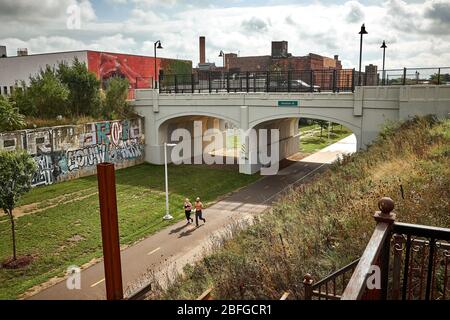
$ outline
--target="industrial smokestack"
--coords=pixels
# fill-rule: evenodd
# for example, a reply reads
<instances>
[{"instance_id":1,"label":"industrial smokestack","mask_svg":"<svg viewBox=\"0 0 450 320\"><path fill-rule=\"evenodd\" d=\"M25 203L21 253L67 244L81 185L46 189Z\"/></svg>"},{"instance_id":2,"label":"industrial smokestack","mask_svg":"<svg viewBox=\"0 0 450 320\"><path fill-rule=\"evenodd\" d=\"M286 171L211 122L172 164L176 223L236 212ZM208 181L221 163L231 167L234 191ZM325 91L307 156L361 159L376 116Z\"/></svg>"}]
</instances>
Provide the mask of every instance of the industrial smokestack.
<instances>
[{"instance_id":1,"label":"industrial smokestack","mask_svg":"<svg viewBox=\"0 0 450 320\"><path fill-rule=\"evenodd\" d=\"M204 64L206 62L205 59L205 38L204 36L200 36L199 38L199 42L200 58L200 64Z\"/></svg>"},{"instance_id":2,"label":"industrial smokestack","mask_svg":"<svg viewBox=\"0 0 450 320\"><path fill-rule=\"evenodd\" d=\"M6 46L1 45L0 48L0 58L4 58L8 56L7 55Z\"/></svg>"}]
</instances>

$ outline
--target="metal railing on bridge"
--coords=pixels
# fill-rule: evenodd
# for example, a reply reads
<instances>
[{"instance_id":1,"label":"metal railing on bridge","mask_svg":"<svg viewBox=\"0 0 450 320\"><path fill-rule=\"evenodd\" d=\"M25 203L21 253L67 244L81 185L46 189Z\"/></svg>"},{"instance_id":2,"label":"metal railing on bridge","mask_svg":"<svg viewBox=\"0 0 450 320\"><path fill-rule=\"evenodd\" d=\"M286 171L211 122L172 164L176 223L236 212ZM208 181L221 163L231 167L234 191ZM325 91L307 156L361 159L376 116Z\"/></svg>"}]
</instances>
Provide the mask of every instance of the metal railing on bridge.
<instances>
[{"instance_id":1,"label":"metal railing on bridge","mask_svg":"<svg viewBox=\"0 0 450 320\"><path fill-rule=\"evenodd\" d=\"M309 70L238 72L202 71L191 74L166 74L160 81L159 89L161 93L227 93L252 92L353 92L359 82L364 86L401 85L417 85L424 84L443 85L450 84L450 67L437 67L433 68L409 68L380 70L376 72L359 73L353 69L331 69Z\"/></svg>"},{"instance_id":2,"label":"metal railing on bridge","mask_svg":"<svg viewBox=\"0 0 450 320\"><path fill-rule=\"evenodd\" d=\"M194 74L172 74L164 75L164 78L160 80L160 92L165 93L199 93L206 92L213 93L261 92L350 92L354 90L354 85L355 73L354 69L343 69L341 70L331 69L325 70L308 70L274 71L238 72L225 72L215 71L201 72Z\"/></svg>"}]
</instances>

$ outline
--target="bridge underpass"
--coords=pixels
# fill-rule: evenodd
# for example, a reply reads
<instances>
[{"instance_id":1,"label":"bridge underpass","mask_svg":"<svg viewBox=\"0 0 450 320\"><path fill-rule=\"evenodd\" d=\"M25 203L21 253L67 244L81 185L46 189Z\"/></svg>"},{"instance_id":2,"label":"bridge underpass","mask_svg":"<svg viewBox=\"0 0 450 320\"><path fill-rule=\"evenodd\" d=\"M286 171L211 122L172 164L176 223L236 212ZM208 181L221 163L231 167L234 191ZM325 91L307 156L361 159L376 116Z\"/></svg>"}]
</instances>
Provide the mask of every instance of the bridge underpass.
<instances>
[{"instance_id":1,"label":"bridge underpass","mask_svg":"<svg viewBox=\"0 0 450 320\"><path fill-rule=\"evenodd\" d=\"M146 147L145 152L146 161L156 164L164 164L164 142L171 142L170 135L177 128L186 129L194 139L194 121L199 122L202 129L217 129L225 135L226 128L237 128L246 131L250 129L279 129L279 142L277 147L280 155L280 160L298 152L298 118L318 119L341 124L351 130L355 135L358 149L363 149L375 139L380 131L387 122L407 119L413 116L431 114L444 118L450 114L450 86L418 85L419 86L356 87L354 92L336 93L254 93L168 94L160 93L156 90L137 90L134 104L137 112L145 118ZM261 169L262 165L260 160L258 146L255 154L252 155L244 137L241 141L239 172L250 174ZM203 153L191 143L194 159ZM206 146L203 141L201 149ZM267 143L271 146L270 138Z\"/></svg>"}]
</instances>

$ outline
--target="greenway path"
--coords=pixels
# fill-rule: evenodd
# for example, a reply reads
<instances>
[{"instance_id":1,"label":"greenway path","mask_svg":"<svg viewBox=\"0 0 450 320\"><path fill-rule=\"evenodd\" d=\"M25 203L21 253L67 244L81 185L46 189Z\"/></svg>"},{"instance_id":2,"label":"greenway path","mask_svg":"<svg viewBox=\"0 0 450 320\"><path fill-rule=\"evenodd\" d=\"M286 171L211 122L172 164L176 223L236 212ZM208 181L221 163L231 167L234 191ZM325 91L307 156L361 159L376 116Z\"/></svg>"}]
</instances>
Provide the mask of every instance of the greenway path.
<instances>
[{"instance_id":1,"label":"greenway path","mask_svg":"<svg viewBox=\"0 0 450 320\"><path fill-rule=\"evenodd\" d=\"M187 225L185 220L176 223L123 250L121 254L123 286L131 289L138 288L143 284L148 282L148 273L156 274L158 279L165 279L170 278L186 264L194 262L202 257L210 245L213 237L230 229L230 226L242 220L250 219L255 215L263 212L287 190L292 186L301 184L307 181L316 174L322 172L327 166L343 153L351 153L356 151L356 137L352 135L299 161L293 161L290 165L279 171L277 175L265 177L212 205L204 210L205 223L196 228L194 224ZM61 300L80 299L106 299L103 262L101 261L81 271L81 289L68 290L65 280L39 292L29 298L38 300L49 299Z\"/></svg>"}]
</instances>

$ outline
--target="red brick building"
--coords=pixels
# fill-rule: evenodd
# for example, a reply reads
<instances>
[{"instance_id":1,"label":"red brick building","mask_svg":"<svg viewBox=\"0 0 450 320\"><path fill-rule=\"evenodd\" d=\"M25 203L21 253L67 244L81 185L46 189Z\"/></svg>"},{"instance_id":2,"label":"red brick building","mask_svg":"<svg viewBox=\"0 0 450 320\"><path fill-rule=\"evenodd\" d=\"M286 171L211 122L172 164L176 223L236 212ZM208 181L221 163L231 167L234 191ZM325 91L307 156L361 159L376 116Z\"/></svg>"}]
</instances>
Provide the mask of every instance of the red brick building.
<instances>
[{"instance_id":1,"label":"red brick building","mask_svg":"<svg viewBox=\"0 0 450 320\"><path fill-rule=\"evenodd\" d=\"M337 69L338 70L342 69L341 62L336 54L333 58L327 57L311 53L305 56L294 56L288 52L288 41L272 41L272 55L239 57L235 54L226 54L225 59L225 67L226 71L234 72L269 71L307 70Z\"/></svg>"}]
</instances>

